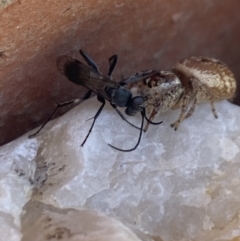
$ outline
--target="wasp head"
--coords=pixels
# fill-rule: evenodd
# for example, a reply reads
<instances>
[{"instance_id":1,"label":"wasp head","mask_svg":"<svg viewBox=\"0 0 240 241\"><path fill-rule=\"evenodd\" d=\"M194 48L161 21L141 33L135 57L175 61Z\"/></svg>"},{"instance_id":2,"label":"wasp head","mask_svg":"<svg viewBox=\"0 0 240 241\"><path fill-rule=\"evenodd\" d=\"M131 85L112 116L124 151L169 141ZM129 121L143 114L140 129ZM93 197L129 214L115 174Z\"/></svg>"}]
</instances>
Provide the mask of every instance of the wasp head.
<instances>
[{"instance_id":1,"label":"wasp head","mask_svg":"<svg viewBox=\"0 0 240 241\"><path fill-rule=\"evenodd\" d=\"M138 96L131 98L125 111L126 114L132 116L137 115L135 114L138 114L136 113L141 111L146 100L145 99L143 96Z\"/></svg>"}]
</instances>

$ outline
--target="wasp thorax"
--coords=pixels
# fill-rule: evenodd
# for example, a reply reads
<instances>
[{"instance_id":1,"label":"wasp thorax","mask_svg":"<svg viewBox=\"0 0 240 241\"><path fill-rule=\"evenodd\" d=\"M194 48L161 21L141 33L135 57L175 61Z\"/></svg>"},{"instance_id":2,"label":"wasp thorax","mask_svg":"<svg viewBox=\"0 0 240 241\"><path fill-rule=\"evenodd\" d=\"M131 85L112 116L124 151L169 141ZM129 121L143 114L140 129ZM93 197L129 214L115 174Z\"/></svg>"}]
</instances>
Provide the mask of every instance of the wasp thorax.
<instances>
[{"instance_id":1,"label":"wasp thorax","mask_svg":"<svg viewBox=\"0 0 240 241\"><path fill-rule=\"evenodd\" d=\"M132 93L128 90L122 87L118 88L119 89L108 87L105 90L108 95L109 95L111 102L111 104L113 104L120 107L125 107L129 104L128 103L132 96Z\"/></svg>"}]
</instances>

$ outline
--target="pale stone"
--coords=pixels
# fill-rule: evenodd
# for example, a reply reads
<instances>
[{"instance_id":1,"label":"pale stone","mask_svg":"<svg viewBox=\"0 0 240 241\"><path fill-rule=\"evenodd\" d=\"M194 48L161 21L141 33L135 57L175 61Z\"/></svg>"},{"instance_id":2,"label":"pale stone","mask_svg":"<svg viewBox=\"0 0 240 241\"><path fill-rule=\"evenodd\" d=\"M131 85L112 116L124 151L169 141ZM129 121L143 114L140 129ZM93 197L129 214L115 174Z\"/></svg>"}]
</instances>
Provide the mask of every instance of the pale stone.
<instances>
[{"instance_id":1,"label":"pale stone","mask_svg":"<svg viewBox=\"0 0 240 241\"><path fill-rule=\"evenodd\" d=\"M127 153L116 151L106 144L110 143L120 148L130 148L134 146L137 140L139 132L120 119L116 112L107 104L96 123L89 138L83 148L80 146L89 130L92 121L87 119L93 117L100 105L95 97L73 109L63 116L48 124L36 138L28 140L26 135L8 145L2 147L0 155L1 161L1 172L8 173L3 176L2 181L6 187L5 193L14 191L22 201L12 201L4 197L0 200L1 210L18 220L24 203L28 202L31 184L29 180L34 180L34 190L31 199L44 205L61 210L70 209L77 213L83 209L99 211L117 219L132 230L143 240L162 240L166 241L179 240L183 241L196 240L215 240L220 241L231 240L240 238L240 190L240 128L239 124L240 114L240 108L226 101L215 104L219 119L214 118L209 104L198 105L192 116L181 124L178 131L174 131L169 125L176 120L179 112L173 110L157 118L164 121L160 126L150 126L149 131L145 133L137 150ZM33 208L25 208L25 214L22 219L22 223L26 222L26 217L31 213L38 212ZM13 163L26 173L24 177L20 176L14 171ZM134 124L140 125L140 116L127 118ZM40 219L31 222L37 233L42 233L37 228L37 223ZM71 220L66 212L63 220ZM24 227L23 232L33 232ZM34 166L36 165L36 171L33 178ZM61 220L61 215L56 219ZM16 220L16 225L20 226Z\"/></svg>"},{"instance_id":2,"label":"pale stone","mask_svg":"<svg viewBox=\"0 0 240 241\"><path fill-rule=\"evenodd\" d=\"M31 197L32 190L33 186L34 174L36 165L35 164L34 159L36 155L39 144L36 140L32 139L32 140L26 138L26 136L19 139L0 148L0 235L0 241L15 241L20 240L21 235L20 228L20 214L22 213L22 209L26 202L28 202Z\"/></svg>"},{"instance_id":3,"label":"pale stone","mask_svg":"<svg viewBox=\"0 0 240 241\"><path fill-rule=\"evenodd\" d=\"M115 219L107 217L107 216L93 211L87 210L65 209L61 209L46 205L42 203L34 202L29 202L25 209L26 213L23 218L22 229L24 234L22 238L22 241L60 240L65 241L104 241L108 240L123 241L141 241L131 230ZM32 214L31 210L35 210Z\"/></svg>"}]
</instances>

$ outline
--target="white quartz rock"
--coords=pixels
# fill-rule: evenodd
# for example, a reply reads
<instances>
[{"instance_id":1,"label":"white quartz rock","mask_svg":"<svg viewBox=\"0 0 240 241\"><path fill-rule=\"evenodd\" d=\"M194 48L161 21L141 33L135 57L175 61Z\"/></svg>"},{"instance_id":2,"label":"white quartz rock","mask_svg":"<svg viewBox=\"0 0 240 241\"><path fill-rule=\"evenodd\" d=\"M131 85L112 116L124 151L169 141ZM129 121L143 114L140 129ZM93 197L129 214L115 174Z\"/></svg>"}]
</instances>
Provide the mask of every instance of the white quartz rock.
<instances>
[{"instance_id":1,"label":"white quartz rock","mask_svg":"<svg viewBox=\"0 0 240 241\"><path fill-rule=\"evenodd\" d=\"M31 197L32 185L34 178L35 169L36 165L35 164L34 159L36 155L39 144L36 139L31 140L24 137L19 138L19 139L0 148L0 235L0 240L7 241L15 241L20 240L21 234L20 229L21 225L20 220L20 216L22 209L25 204Z\"/></svg>"},{"instance_id":2,"label":"white quartz rock","mask_svg":"<svg viewBox=\"0 0 240 241\"><path fill-rule=\"evenodd\" d=\"M115 111L107 104L96 123L89 138L84 147L80 146L89 130L92 120L85 121L93 116L101 104L93 98L73 109L60 118L53 121L39 133L38 137L30 140L25 137L21 137L21 145L26 146L28 142L34 144L34 154L30 162L26 149L22 163L36 163L36 171L34 177L34 191L31 199L62 209L90 209L99 211L116 218L132 229L136 233L142 231L155 240L171 241L176 240L188 241L193 240L213 240L222 241L240 238L240 223L239 219L240 201L240 108L226 101L215 104L219 118L215 119L211 111L210 104L203 104L198 106L192 116L181 124L178 131L174 131L169 125L178 118L179 111L169 112L157 118L164 122L157 126L150 126L148 132L144 133L140 144L136 151L126 153L117 151L106 145L110 143L121 148L131 148L136 144L139 131L122 121ZM17 155L14 145L19 145L20 139L10 144L8 155L12 158ZM126 117L133 123L139 125L142 120L138 117ZM11 214L14 218L19 212ZM23 198L22 202L28 201Z\"/></svg>"},{"instance_id":3,"label":"white quartz rock","mask_svg":"<svg viewBox=\"0 0 240 241\"><path fill-rule=\"evenodd\" d=\"M141 241L131 230L115 219L110 218L105 215L89 210L61 209L56 208L36 202L31 202L26 205L22 225L23 236L21 241L37 241L50 240L73 241L104 241L108 240L121 241Z\"/></svg>"}]
</instances>

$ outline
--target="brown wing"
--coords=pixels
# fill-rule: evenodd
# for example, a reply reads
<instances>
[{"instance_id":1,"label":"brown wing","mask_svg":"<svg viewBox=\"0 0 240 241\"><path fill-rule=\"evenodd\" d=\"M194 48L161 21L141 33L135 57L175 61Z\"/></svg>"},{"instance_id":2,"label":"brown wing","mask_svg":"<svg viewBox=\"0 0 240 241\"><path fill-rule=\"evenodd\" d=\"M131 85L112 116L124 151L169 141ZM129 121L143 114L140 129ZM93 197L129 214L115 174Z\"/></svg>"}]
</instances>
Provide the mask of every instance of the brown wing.
<instances>
[{"instance_id":1,"label":"brown wing","mask_svg":"<svg viewBox=\"0 0 240 241\"><path fill-rule=\"evenodd\" d=\"M97 94L100 95L106 99L109 100L109 96L106 94L105 89L106 87L119 88L119 84L106 77L92 69L92 68L84 64L78 60L71 57L70 56L62 55L57 58L57 66L60 72L67 77L70 81L83 86L91 90Z\"/></svg>"},{"instance_id":2,"label":"brown wing","mask_svg":"<svg viewBox=\"0 0 240 241\"><path fill-rule=\"evenodd\" d=\"M137 73L134 75L130 76L126 78L121 81L120 82L121 85L128 85L135 84L147 78L150 78L157 73L159 73L159 71L155 70L147 70L145 71L144 71Z\"/></svg>"}]
</instances>

